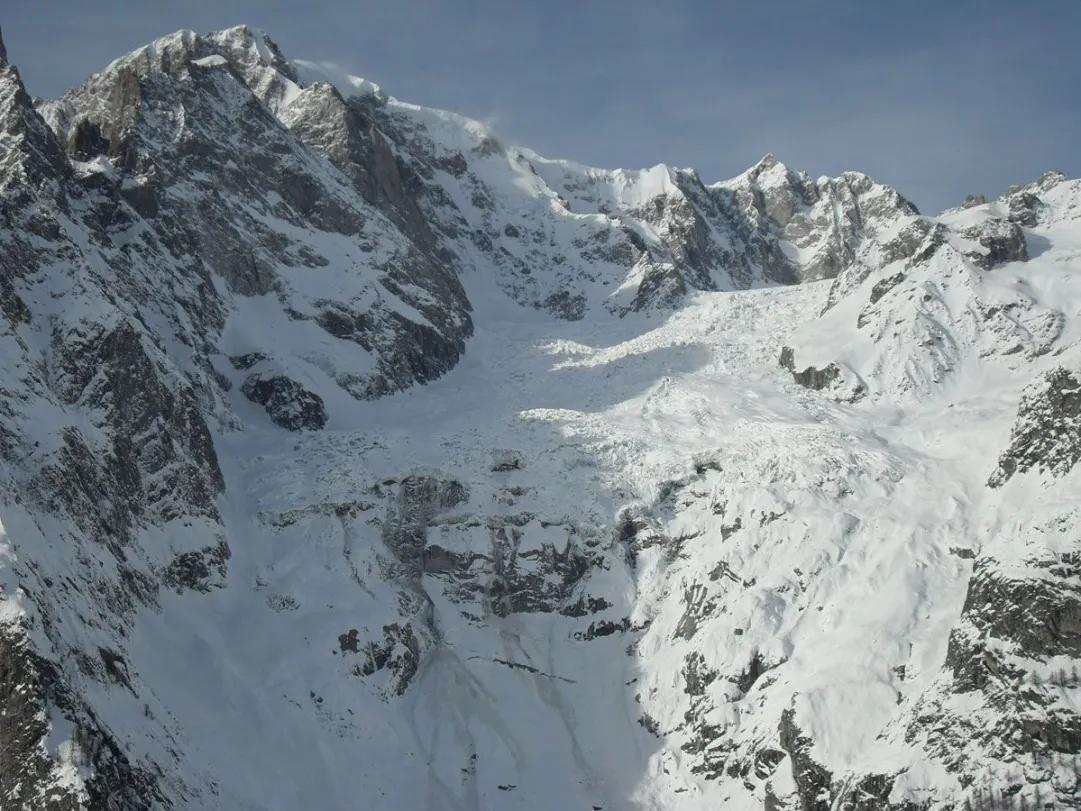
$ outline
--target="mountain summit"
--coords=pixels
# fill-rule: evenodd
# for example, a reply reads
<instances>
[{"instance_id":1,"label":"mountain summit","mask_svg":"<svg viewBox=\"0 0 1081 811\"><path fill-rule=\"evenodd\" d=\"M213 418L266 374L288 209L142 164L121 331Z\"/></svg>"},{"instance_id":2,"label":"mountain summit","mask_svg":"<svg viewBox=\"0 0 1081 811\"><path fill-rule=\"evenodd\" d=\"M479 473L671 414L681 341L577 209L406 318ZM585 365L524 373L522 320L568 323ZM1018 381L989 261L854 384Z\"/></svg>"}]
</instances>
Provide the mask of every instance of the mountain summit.
<instances>
[{"instance_id":1,"label":"mountain summit","mask_svg":"<svg viewBox=\"0 0 1081 811\"><path fill-rule=\"evenodd\" d=\"M741 176L708 185L688 169L601 170L506 144L479 121L398 101L375 84L317 62L290 61L264 32L240 27L204 35L182 30L121 57L57 100L33 101L0 48L0 806L23 811L378 809L771 809L775 811L1079 808L1081 562L1081 183L1056 173L927 218L897 191L857 172L813 179L768 155Z\"/></svg>"}]
</instances>

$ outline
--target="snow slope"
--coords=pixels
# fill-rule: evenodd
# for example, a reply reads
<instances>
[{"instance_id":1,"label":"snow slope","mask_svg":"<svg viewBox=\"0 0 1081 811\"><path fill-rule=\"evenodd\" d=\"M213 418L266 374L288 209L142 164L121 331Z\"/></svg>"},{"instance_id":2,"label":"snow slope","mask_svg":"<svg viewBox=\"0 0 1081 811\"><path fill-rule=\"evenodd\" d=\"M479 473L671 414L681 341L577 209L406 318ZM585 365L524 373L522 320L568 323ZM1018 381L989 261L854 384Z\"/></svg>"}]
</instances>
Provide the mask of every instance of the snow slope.
<instances>
[{"instance_id":1,"label":"snow slope","mask_svg":"<svg viewBox=\"0 0 1081 811\"><path fill-rule=\"evenodd\" d=\"M264 35L242 28L201 37L183 31L127 56L36 116L12 67L2 66L4 245L0 534L0 741L0 789L7 808L374 809L932 809L1079 806L1081 608L1076 463L1081 456L1081 183L1052 173L993 202L923 218L899 194L856 173L813 181L768 157L739 178L707 187L690 170L597 170L500 144L480 123L395 101L375 86L314 63L288 63ZM208 201L241 241L202 232L185 243L180 222ZM112 133L117 92L132 123ZM248 131L230 129L236 111L246 111Z\"/></svg>"}]
</instances>

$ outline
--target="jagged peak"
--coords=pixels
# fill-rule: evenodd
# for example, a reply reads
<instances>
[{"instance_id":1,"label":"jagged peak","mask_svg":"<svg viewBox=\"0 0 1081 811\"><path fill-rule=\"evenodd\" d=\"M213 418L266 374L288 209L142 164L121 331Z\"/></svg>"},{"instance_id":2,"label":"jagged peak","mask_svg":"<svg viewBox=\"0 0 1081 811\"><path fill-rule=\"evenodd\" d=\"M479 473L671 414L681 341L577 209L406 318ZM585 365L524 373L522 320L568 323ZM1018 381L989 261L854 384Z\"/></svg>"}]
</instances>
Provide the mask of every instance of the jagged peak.
<instances>
[{"instance_id":1,"label":"jagged peak","mask_svg":"<svg viewBox=\"0 0 1081 811\"><path fill-rule=\"evenodd\" d=\"M114 60L101 71L90 77L86 84L93 84L97 80L123 70L134 70L137 74L160 73L175 73L193 62L205 66L209 57L221 56L233 66L249 85L258 82L268 70L296 82L295 72L275 42L262 30L243 25L203 34L199 34L190 29L181 29L158 38Z\"/></svg>"},{"instance_id":2,"label":"jagged peak","mask_svg":"<svg viewBox=\"0 0 1081 811\"><path fill-rule=\"evenodd\" d=\"M1049 170L1040 176L1036 182L1042 185L1056 185L1061 182L1068 180L1068 177L1063 172L1056 170Z\"/></svg>"},{"instance_id":3,"label":"jagged peak","mask_svg":"<svg viewBox=\"0 0 1081 811\"><path fill-rule=\"evenodd\" d=\"M6 47L3 40L2 29L0 27L0 69L8 64L7 60L7 56Z\"/></svg>"},{"instance_id":4,"label":"jagged peak","mask_svg":"<svg viewBox=\"0 0 1081 811\"><path fill-rule=\"evenodd\" d=\"M863 185L883 185L876 182L871 176L864 172L856 170L845 170L838 177L852 183Z\"/></svg>"},{"instance_id":5,"label":"jagged peak","mask_svg":"<svg viewBox=\"0 0 1081 811\"><path fill-rule=\"evenodd\" d=\"M1031 227L1039 223L1044 225L1064 220L1073 221L1081 219L1081 179L1072 179L1060 171L1052 170L1043 173L1035 180L1027 183L1010 186L995 203L1009 207L1012 218L1024 225Z\"/></svg>"},{"instance_id":6,"label":"jagged peak","mask_svg":"<svg viewBox=\"0 0 1081 811\"><path fill-rule=\"evenodd\" d=\"M1065 174L1057 170L1049 170L1040 175L1036 180L1009 186L1005 191L1000 199L1005 199L1021 193L1032 193L1049 190L1061 183L1070 180Z\"/></svg>"},{"instance_id":7,"label":"jagged peak","mask_svg":"<svg viewBox=\"0 0 1081 811\"><path fill-rule=\"evenodd\" d=\"M255 39L268 40L270 39L266 32L262 29L245 24L241 24L222 29L218 29L205 35L207 39L217 39L220 41L230 41L247 42Z\"/></svg>"},{"instance_id":8,"label":"jagged peak","mask_svg":"<svg viewBox=\"0 0 1081 811\"><path fill-rule=\"evenodd\" d=\"M13 185L24 185L27 180L33 183L61 178L66 174L67 166L55 137L28 94L16 67L8 63L0 40L0 53L6 58L0 59L0 189ZM5 139L4 135L15 135Z\"/></svg>"},{"instance_id":9,"label":"jagged peak","mask_svg":"<svg viewBox=\"0 0 1081 811\"><path fill-rule=\"evenodd\" d=\"M846 170L835 179L830 179L829 182L841 181L848 186L852 193L861 196L882 197L889 201L890 205L904 213L918 216L920 212L916 205L909 200L894 187L876 180L866 173L853 170Z\"/></svg>"},{"instance_id":10,"label":"jagged peak","mask_svg":"<svg viewBox=\"0 0 1081 811\"><path fill-rule=\"evenodd\" d=\"M296 81L295 73L276 42L264 30L244 25L207 33L202 39L223 48L250 52L254 49L258 64L271 68Z\"/></svg>"},{"instance_id":11,"label":"jagged peak","mask_svg":"<svg viewBox=\"0 0 1081 811\"><path fill-rule=\"evenodd\" d=\"M760 159L750 171L759 172L766 171L778 165L783 165L774 155L771 151Z\"/></svg>"},{"instance_id":12,"label":"jagged peak","mask_svg":"<svg viewBox=\"0 0 1081 811\"><path fill-rule=\"evenodd\" d=\"M768 153L744 174L747 179L753 182L759 181L760 178L770 178L774 177L787 180L789 170L787 166L780 161L772 153Z\"/></svg>"},{"instance_id":13,"label":"jagged peak","mask_svg":"<svg viewBox=\"0 0 1081 811\"><path fill-rule=\"evenodd\" d=\"M1033 188L1041 192L1046 192L1069 180L1065 174L1057 170L1049 170L1040 175L1033 183L1026 184L1026 188Z\"/></svg>"},{"instance_id":14,"label":"jagged peak","mask_svg":"<svg viewBox=\"0 0 1081 811\"><path fill-rule=\"evenodd\" d=\"M768 186L787 185L794 186L810 182L810 178L804 173L791 170L788 166L777 159L773 153L767 153L764 157L744 172L730 179L713 184L712 187L730 188L734 186L749 185L753 187L760 186L764 184Z\"/></svg>"},{"instance_id":15,"label":"jagged peak","mask_svg":"<svg viewBox=\"0 0 1081 811\"><path fill-rule=\"evenodd\" d=\"M179 50L190 51L192 44L197 38L197 33L188 29L181 29L156 39L114 60L98 75L107 74L126 68L132 68L141 73L163 69L167 56Z\"/></svg>"},{"instance_id":16,"label":"jagged peak","mask_svg":"<svg viewBox=\"0 0 1081 811\"><path fill-rule=\"evenodd\" d=\"M714 184L713 187L730 187L744 185L774 187L784 185L801 188L816 185L820 187L827 187L840 183L847 185L856 193L864 193L874 189L888 190L900 195L891 187L878 182L865 173L848 169L835 177L824 175L815 180L805 172L794 170L781 161L772 153L768 153L751 167L736 177Z\"/></svg>"},{"instance_id":17,"label":"jagged peak","mask_svg":"<svg viewBox=\"0 0 1081 811\"><path fill-rule=\"evenodd\" d=\"M275 113L282 100L294 96L299 89L296 72L286 60L275 42L261 30L244 25L203 34L184 28L158 38L120 57L56 100L39 105L40 111L63 140L70 136L72 128L89 113L99 115L103 111L102 100L111 97L105 87L129 81L131 77L167 76L179 81L209 69L229 71Z\"/></svg>"}]
</instances>

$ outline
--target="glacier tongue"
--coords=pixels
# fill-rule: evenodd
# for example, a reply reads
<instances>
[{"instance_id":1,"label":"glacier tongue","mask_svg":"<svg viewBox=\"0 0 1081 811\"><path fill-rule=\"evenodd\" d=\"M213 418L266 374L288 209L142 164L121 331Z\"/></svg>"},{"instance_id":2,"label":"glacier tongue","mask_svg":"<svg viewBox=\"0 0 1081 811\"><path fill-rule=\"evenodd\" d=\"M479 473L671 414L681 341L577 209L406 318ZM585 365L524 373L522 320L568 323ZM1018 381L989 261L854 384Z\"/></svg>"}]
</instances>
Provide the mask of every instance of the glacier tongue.
<instances>
[{"instance_id":1,"label":"glacier tongue","mask_svg":"<svg viewBox=\"0 0 1081 811\"><path fill-rule=\"evenodd\" d=\"M707 186L692 169L599 170L504 144L482 123L401 102L330 65L288 61L266 34L244 26L203 36L181 31L121 58L60 99L35 106L0 50L0 799L16 809L595 809L918 809L1079 807L1077 757L1081 752L1081 577L1077 511L1081 358L1081 183L1053 172L1003 195L925 218L896 191L856 172L815 180L768 155L740 177Z\"/></svg>"}]
</instances>

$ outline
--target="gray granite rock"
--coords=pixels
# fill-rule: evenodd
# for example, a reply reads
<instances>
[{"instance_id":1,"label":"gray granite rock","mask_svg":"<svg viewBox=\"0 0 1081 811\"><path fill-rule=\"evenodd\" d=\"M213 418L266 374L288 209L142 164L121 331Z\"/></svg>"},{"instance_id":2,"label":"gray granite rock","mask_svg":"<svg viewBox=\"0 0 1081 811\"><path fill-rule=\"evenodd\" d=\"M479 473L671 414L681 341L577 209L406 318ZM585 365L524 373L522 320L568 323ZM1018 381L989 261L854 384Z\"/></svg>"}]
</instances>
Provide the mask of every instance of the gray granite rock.
<instances>
[{"instance_id":1,"label":"gray granite rock","mask_svg":"<svg viewBox=\"0 0 1081 811\"><path fill-rule=\"evenodd\" d=\"M264 407L272 422L281 427L291 431L323 429L327 421L327 415L322 398L306 389L294 380L282 375L267 377L254 373L245 380L241 390L248 399Z\"/></svg>"},{"instance_id":2,"label":"gray granite rock","mask_svg":"<svg viewBox=\"0 0 1081 811\"><path fill-rule=\"evenodd\" d=\"M1008 447L1000 457L998 466L988 481L990 487L1000 487L1016 474L1036 469L1058 477L1068 474L1081 458L1081 380L1070 370L1060 367L1051 371L1027 387L1023 393Z\"/></svg>"}]
</instances>

